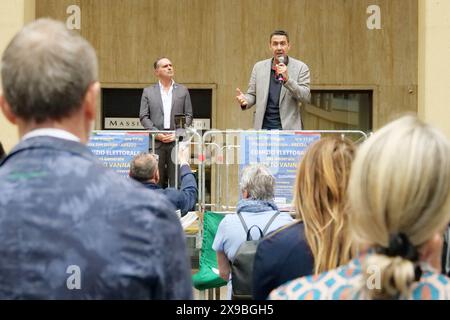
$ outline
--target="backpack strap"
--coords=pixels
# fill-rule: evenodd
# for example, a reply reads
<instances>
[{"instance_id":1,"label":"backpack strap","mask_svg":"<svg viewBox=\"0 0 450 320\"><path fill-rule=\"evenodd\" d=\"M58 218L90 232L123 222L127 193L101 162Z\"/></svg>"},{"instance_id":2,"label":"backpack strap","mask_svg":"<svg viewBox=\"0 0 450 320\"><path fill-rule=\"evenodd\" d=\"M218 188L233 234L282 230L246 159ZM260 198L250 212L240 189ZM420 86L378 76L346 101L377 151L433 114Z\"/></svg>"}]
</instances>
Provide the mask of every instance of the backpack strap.
<instances>
[{"instance_id":1,"label":"backpack strap","mask_svg":"<svg viewBox=\"0 0 450 320\"><path fill-rule=\"evenodd\" d=\"M237 214L245 231L246 235L248 232L249 231L247 226L240 212L237 213Z\"/></svg>"},{"instance_id":2,"label":"backpack strap","mask_svg":"<svg viewBox=\"0 0 450 320\"><path fill-rule=\"evenodd\" d=\"M251 235L251 230L255 227L259 230L260 234L260 238L258 239L262 239L264 236L263 232L261 230L257 225L254 225L250 227L247 233L246 241L252 241L253 239Z\"/></svg>"},{"instance_id":3,"label":"backpack strap","mask_svg":"<svg viewBox=\"0 0 450 320\"><path fill-rule=\"evenodd\" d=\"M237 213L245 232L246 232L247 236L247 240L248 242L252 238L250 234L250 232L253 227L257 227L259 229L261 237L259 238L262 238L266 233L268 229L274 220L280 213L279 211L272 216L266 225L263 231L261 231L261 230L258 226L254 225L249 229L248 228L240 212Z\"/></svg>"},{"instance_id":4,"label":"backpack strap","mask_svg":"<svg viewBox=\"0 0 450 320\"><path fill-rule=\"evenodd\" d=\"M263 231L264 236L265 235L269 227L277 216L281 213L279 211L274 214L266 225Z\"/></svg>"}]
</instances>

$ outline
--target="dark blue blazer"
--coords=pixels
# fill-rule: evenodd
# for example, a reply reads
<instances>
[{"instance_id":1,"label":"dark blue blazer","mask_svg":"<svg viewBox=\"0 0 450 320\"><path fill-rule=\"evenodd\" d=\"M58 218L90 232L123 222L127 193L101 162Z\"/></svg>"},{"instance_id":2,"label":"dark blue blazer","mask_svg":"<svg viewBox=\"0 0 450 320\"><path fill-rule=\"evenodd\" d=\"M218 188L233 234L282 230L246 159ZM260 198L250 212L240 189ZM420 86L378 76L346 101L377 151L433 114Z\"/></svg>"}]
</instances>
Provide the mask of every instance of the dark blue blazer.
<instances>
[{"instance_id":1,"label":"dark blue blazer","mask_svg":"<svg viewBox=\"0 0 450 320\"><path fill-rule=\"evenodd\" d=\"M313 274L314 266L314 260L311 252L306 240L304 230L304 223L296 223L277 233L267 235L267 237L259 243L255 257L253 277L253 298L256 300L265 300L272 290L288 281L299 277Z\"/></svg>"},{"instance_id":2,"label":"dark blue blazer","mask_svg":"<svg viewBox=\"0 0 450 320\"><path fill-rule=\"evenodd\" d=\"M102 165L87 147L77 142L50 137L34 137L20 142L6 158L0 168L0 299L192 299L192 283L184 233L173 206L166 198L155 192L144 189L140 183L122 177Z\"/></svg>"}]
</instances>

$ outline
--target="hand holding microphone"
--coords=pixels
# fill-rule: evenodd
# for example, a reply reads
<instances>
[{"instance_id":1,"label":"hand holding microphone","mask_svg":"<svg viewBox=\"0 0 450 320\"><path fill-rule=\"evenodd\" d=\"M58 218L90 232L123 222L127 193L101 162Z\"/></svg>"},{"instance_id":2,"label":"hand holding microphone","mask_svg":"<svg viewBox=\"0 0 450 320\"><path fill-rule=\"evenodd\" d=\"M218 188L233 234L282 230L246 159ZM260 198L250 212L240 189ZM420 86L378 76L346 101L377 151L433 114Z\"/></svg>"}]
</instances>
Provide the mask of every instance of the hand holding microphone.
<instances>
[{"instance_id":1,"label":"hand holding microphone","mask_svg":"<svg viewBox=\"0 0 450 320\"><path fill-rule=\"evenodd\" d=\"M285 63L285 57L282 55L281 55L277 57L278 63L276 66L277 78L278 82L279 81L282 83L286 82L288 78L287 71L287 66L283 63Z\"/></svg>"}]
</instances>

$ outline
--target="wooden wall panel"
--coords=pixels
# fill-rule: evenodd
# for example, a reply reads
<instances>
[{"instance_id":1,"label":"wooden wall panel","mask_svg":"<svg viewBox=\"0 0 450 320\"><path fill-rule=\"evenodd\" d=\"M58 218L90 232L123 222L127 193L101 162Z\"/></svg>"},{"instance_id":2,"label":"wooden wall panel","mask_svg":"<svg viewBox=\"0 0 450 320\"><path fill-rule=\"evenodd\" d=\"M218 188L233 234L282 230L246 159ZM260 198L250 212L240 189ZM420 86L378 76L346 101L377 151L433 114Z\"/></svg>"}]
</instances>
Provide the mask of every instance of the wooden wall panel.
<instances>
[{"instance_id":1,"label":"wooden wall panel","mask_svg":"<svg viewBox=\"0 0 450 320\"><path fill-rule=\"evenodd\" d=\"M46 1L36 0L35 2L36 18L45 17L49 17L63 21L69 16L66 12L67 7L71 5L78 5L81 9L83 0L60 0Z\"/></svg>"},{"instance_id":2,"label":"wooden wall panel","mask_svg":"<svg viewBox=\"0 0 450 320\"><path fill-rule=\"evenodd\" d=\"M78 4L82 11L81 33L93 44L98 53L100 64L100 79L102 83L141 87L156 82L151 65L155 58L162 55L168 56L174 63L177 82L193 85L204 84L216 84L214 117L217 129L236 128L246 129L251 127L253 111L241 112L234 98L236 86L246 90L252 66L256 61L270 57L268 36L275 29L285 29L290 33L291 55L304 61L310 66L312 85L316 88L326 87L347 88L369 87L374 88L374 128L380 127L400 113L407 111L417 112L418 34L418 0L194 0L36 0L36 16L50 16L62 20L67 19L66 9L69 4ZM369 5L378 5L381 9L382 30L369 30L366 26L367 15L366 10ZM237 185L236 177L232 177L229 183Z\"/></svg>"}]
</instances>

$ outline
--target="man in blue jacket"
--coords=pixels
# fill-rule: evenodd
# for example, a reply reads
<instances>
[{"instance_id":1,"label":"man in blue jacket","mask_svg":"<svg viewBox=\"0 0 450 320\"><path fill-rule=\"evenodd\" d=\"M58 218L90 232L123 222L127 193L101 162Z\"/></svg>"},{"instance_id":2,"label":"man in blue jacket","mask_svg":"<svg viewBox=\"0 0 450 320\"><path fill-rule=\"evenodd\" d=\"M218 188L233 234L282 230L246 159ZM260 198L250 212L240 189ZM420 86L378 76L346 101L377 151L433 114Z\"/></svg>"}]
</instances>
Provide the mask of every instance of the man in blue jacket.
<instances>
[{"instance_id":1,"label":"man in blue jacket","mask_svg":"<svg viewBox=\"0 0 450 320\"><path fill-rule=\"evenodd\" d=\"M198 191L197 184L194 176L189 165L190 151L188 147L182 148L181 146L178 155L181 185L180 190L173 188L168 188L164 189L158 184L159 180L158 155L156 154L142 153L133 158L130 164L130 169L129 176L134 179L140 182L147 188L165 195L175 206L175 207L181 211L181 215L183 216L193 209L195 205Z\"/></svg>"},{"instance_id":2,"label":"man in blue jacket","mask_svg":"<svg viewBox=\"0 0 450 320\"><path fill-rule=\"evenodd\" d=\"M3 54L1 68L3 94L0 98L0 106L7 119L18 126L20 141L3 161L0 170L0 299L192 299L192 288L189 263L183 231L172 204L164 197L118 175L103 166L86 146L96 114L96 102L100 87L97 76L97 59L93 47L76 32L67 30L64 24L50 19L39 19L24 27L12 40Z\"/></svg>"}]
</instances>

